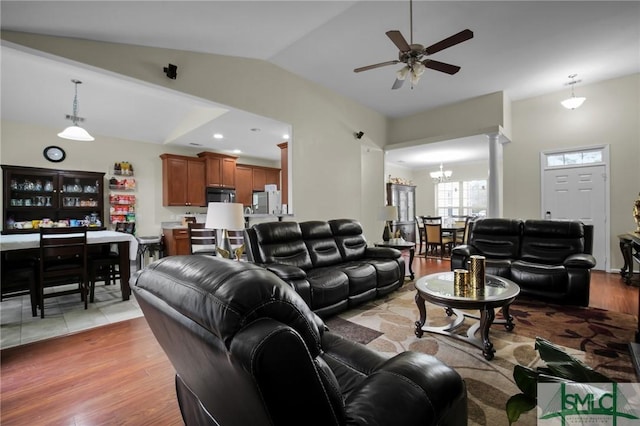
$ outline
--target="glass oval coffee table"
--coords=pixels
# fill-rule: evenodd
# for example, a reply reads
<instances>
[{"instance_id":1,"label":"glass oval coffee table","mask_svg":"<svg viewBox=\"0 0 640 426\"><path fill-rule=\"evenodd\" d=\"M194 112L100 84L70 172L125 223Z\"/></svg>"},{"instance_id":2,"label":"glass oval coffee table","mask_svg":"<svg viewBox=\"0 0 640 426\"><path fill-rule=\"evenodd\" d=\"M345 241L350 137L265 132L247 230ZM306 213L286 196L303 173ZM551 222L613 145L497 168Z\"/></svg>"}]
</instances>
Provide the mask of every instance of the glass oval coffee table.
<instances>
[{"instance_id":1,"label":"glass oval coffee table","mask_svg":"<svg viewBox=\"0 0 640 426\"><path fill-rule=\"evenodd\" d=\"M509 315L509 305L513 302L520 292L519 286L506 278L490 275L486 275L484 291L481 295L470 294L456 295L454 291L454 272L443 272L421 277L415 284L416 290L415 301L421 317L415 324L415 333L418 338L422 337L425 332L435 333L452 337L464 341L482 349L482 354L487 360L491 360L494 356L495 351L489 337L489 330L492 324L504 324L507 331L512 331L514 327L513 317ZM426 326L426 306L425 301L444 307L447 316L455 315L456 319L443 326ZM465 335L453 332L463 324L465 318L472 318L480 321L469 327ZM495 308L501 308L504 319L495 321ZM480 310L480 315L473 315L463 310ZM480 339L475 335L480 331Z\"/></svg>"}]
</instances>

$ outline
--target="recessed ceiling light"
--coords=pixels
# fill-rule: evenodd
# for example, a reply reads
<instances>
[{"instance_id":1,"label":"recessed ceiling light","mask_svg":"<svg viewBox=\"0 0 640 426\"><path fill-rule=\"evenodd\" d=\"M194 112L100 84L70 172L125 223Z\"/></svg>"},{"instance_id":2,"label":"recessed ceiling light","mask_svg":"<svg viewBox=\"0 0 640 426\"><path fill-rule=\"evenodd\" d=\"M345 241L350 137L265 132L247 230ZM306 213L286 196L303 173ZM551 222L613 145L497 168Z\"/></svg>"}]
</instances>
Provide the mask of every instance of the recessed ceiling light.
<instances>
[{"instance_id":1,"label":"recessed ceiling light","mask_svg":"<svg viewBox=\"0 0 640 426\"><path fill-rule=\"evenodd\" d=\"M289 138L289 134L285 134L284 133L283 138L288 140Z\"/></svg>"},{"instance_id":2,"label":"recessed ceiling light","mask_svg":"<svg viewBox=\"0 0 640 426\"><path fill-rule=\"evenodd\" d=\"M231 153L238 154L242 153L243 152L239 149L235 149L231 151L233 152Z\"/></svg>"},{"instance_id":3,"label":"recessed ceiling light","mask_svg":"<svg viewBox=\"0 0 640 426\"><path fill-rule=\"evenodd\" d=\"M214 133L213 136L214 139L223 139L223 135L219 133Z\"/></svg>"}]
</instances>

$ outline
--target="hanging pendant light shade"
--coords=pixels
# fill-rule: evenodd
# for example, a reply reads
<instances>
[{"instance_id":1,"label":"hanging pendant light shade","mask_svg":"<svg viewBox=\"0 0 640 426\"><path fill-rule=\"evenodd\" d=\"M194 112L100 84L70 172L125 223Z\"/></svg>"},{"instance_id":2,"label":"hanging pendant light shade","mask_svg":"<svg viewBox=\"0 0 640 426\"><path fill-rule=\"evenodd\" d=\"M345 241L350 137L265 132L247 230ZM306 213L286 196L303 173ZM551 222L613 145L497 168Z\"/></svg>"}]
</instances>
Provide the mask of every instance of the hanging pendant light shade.
<instances>
[{"instance_id":1,"label":"hanging pendant light shade","mask_svg":"<svg viewBox=\"0 0 640 426\"><path fill-rule=\"evenodd\" d=\"M81 141L91 141L96 140L86 130L78 126L78 122L84 121L85 120L77 115L78 111L77 88L78 84L82 84L82 82L74 79L75 80L71 80L75 86L75 94L73 104L73 115L67 115L66 118L72 121L73 125L66 128L57 135L60 137L66 139Z\"/></svg>"},{"instance_id":2,"label":"hanging pendant light shade","mask_svg":"<svg viewBox=\"0 0 640 426\"><path fill-rule=\"evenodd\" d=\"M564 100L560 103L566 108L572 110L579 108L583 104L586 99L585 97L576 97L574 91L574 85L582 80L574 80L577 74L573 74L568 77L573 80L567 84L571 86L571 97Z\"/></svg>"}]
</instances>

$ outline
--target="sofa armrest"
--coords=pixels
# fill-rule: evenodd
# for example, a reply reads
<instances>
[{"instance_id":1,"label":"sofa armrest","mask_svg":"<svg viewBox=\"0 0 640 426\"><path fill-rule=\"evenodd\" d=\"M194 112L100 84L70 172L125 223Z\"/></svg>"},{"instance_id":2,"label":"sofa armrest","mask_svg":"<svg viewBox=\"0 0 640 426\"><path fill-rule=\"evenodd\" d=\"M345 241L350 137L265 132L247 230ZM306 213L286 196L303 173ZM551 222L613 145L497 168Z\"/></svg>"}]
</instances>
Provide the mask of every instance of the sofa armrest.
<instances>
[{"instance_id":1,"label":"sofa armrest","mask_svg":"<svg viewBox=\"0 0 640 426\"><path fill-rule=\"evenodd\" d=\"M461 256L468 257L479 253L477 249L474 247L470 245L458 245L453 248L452 253Z\"/></svg>"},{"instance_id":2,"label":"sofa armrest","mask_svg":"<svg viewBox=\"0 0 640 426\"><path fill-rule=\"evenodd\" d=\"M562 265L566 267L590 269L596 267L596 261L594 257L590 254L582 253L575 254L568 256L564 261Z\"/></svg>"},{"instance_id":3,"label":"sofa armrest","mask_svg":"<svg viewBox=\"0 0 640 426\"><path fill-rule=\"evenodd\" d=\"M368 258L374 258L395 259L401 257L401 251L394 248L388 247L367 247L365 250L364 256Z\"/></svg>"},{"instance_id":4,"label":"sofa armrest","mask_svg":"<svg viewBox=\"0 0 640 426\"><path fill-rule=\"evenodd\" d=\"M467 402L465 385L459 374L432 356L414 352L403 352L385 362L372 374L363 380L358 388L351 393L345 402L345 409L347 417L347 424L413 425L424 424L467 424ZM383 407L393 407L392 411Z\"/></svg>"},{"instance_id":5,"label":"sofa armrest","mask_svg":"<svg viewBox=\"0 0 640 426\"><path fill-rule=\"evenodd\" d=\"M264 267L275 274L280 278L285 281L290 281L297 280L306 279L307 275L304 270L295 266L282 264L275 264L265 264Z\"/></svg>"}]
</instances>

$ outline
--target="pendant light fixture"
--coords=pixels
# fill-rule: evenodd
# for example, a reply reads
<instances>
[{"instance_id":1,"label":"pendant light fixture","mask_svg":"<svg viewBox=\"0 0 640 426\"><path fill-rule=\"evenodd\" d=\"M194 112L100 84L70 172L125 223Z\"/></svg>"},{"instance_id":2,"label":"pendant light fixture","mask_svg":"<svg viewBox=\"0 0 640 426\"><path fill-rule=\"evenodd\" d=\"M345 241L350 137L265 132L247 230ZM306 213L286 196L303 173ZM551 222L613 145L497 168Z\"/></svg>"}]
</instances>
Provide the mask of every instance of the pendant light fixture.
<instances>
[{"instance_id":1,"label":"pendant light fixture","mask_svg":"<svg viewBox=\"0 0 640 426\"><path fill-rule=\"evenodd\" d=\"M78 80L72 79L72 83L74 83L75 87L75 94L73 104L73 115L66 115L66 119L73 121L73 125L66 128L57 135L60 137L66 139L81 141L91 141L96 140L86 130L78 126L78 122L84 121L84 118L78 117L78 109L77 90L78 84L82 84L82 82Z\"/></svg>"},{"instance_id":2,"label":"pendant light fixture","mask_svg":"<svg viewBox=\"0 0 640 426\"><path fill-rule=\"evenodd\" d=\"M560 103L566 108L572 110L579 108L583 104L586 99L585 97L576 97L574 91L574 85L582 80L574 80L577 74L573 74L568 77L573 80L567 84L571 86L571 97L564 100Z\"/></svg>"}]
</instances>

